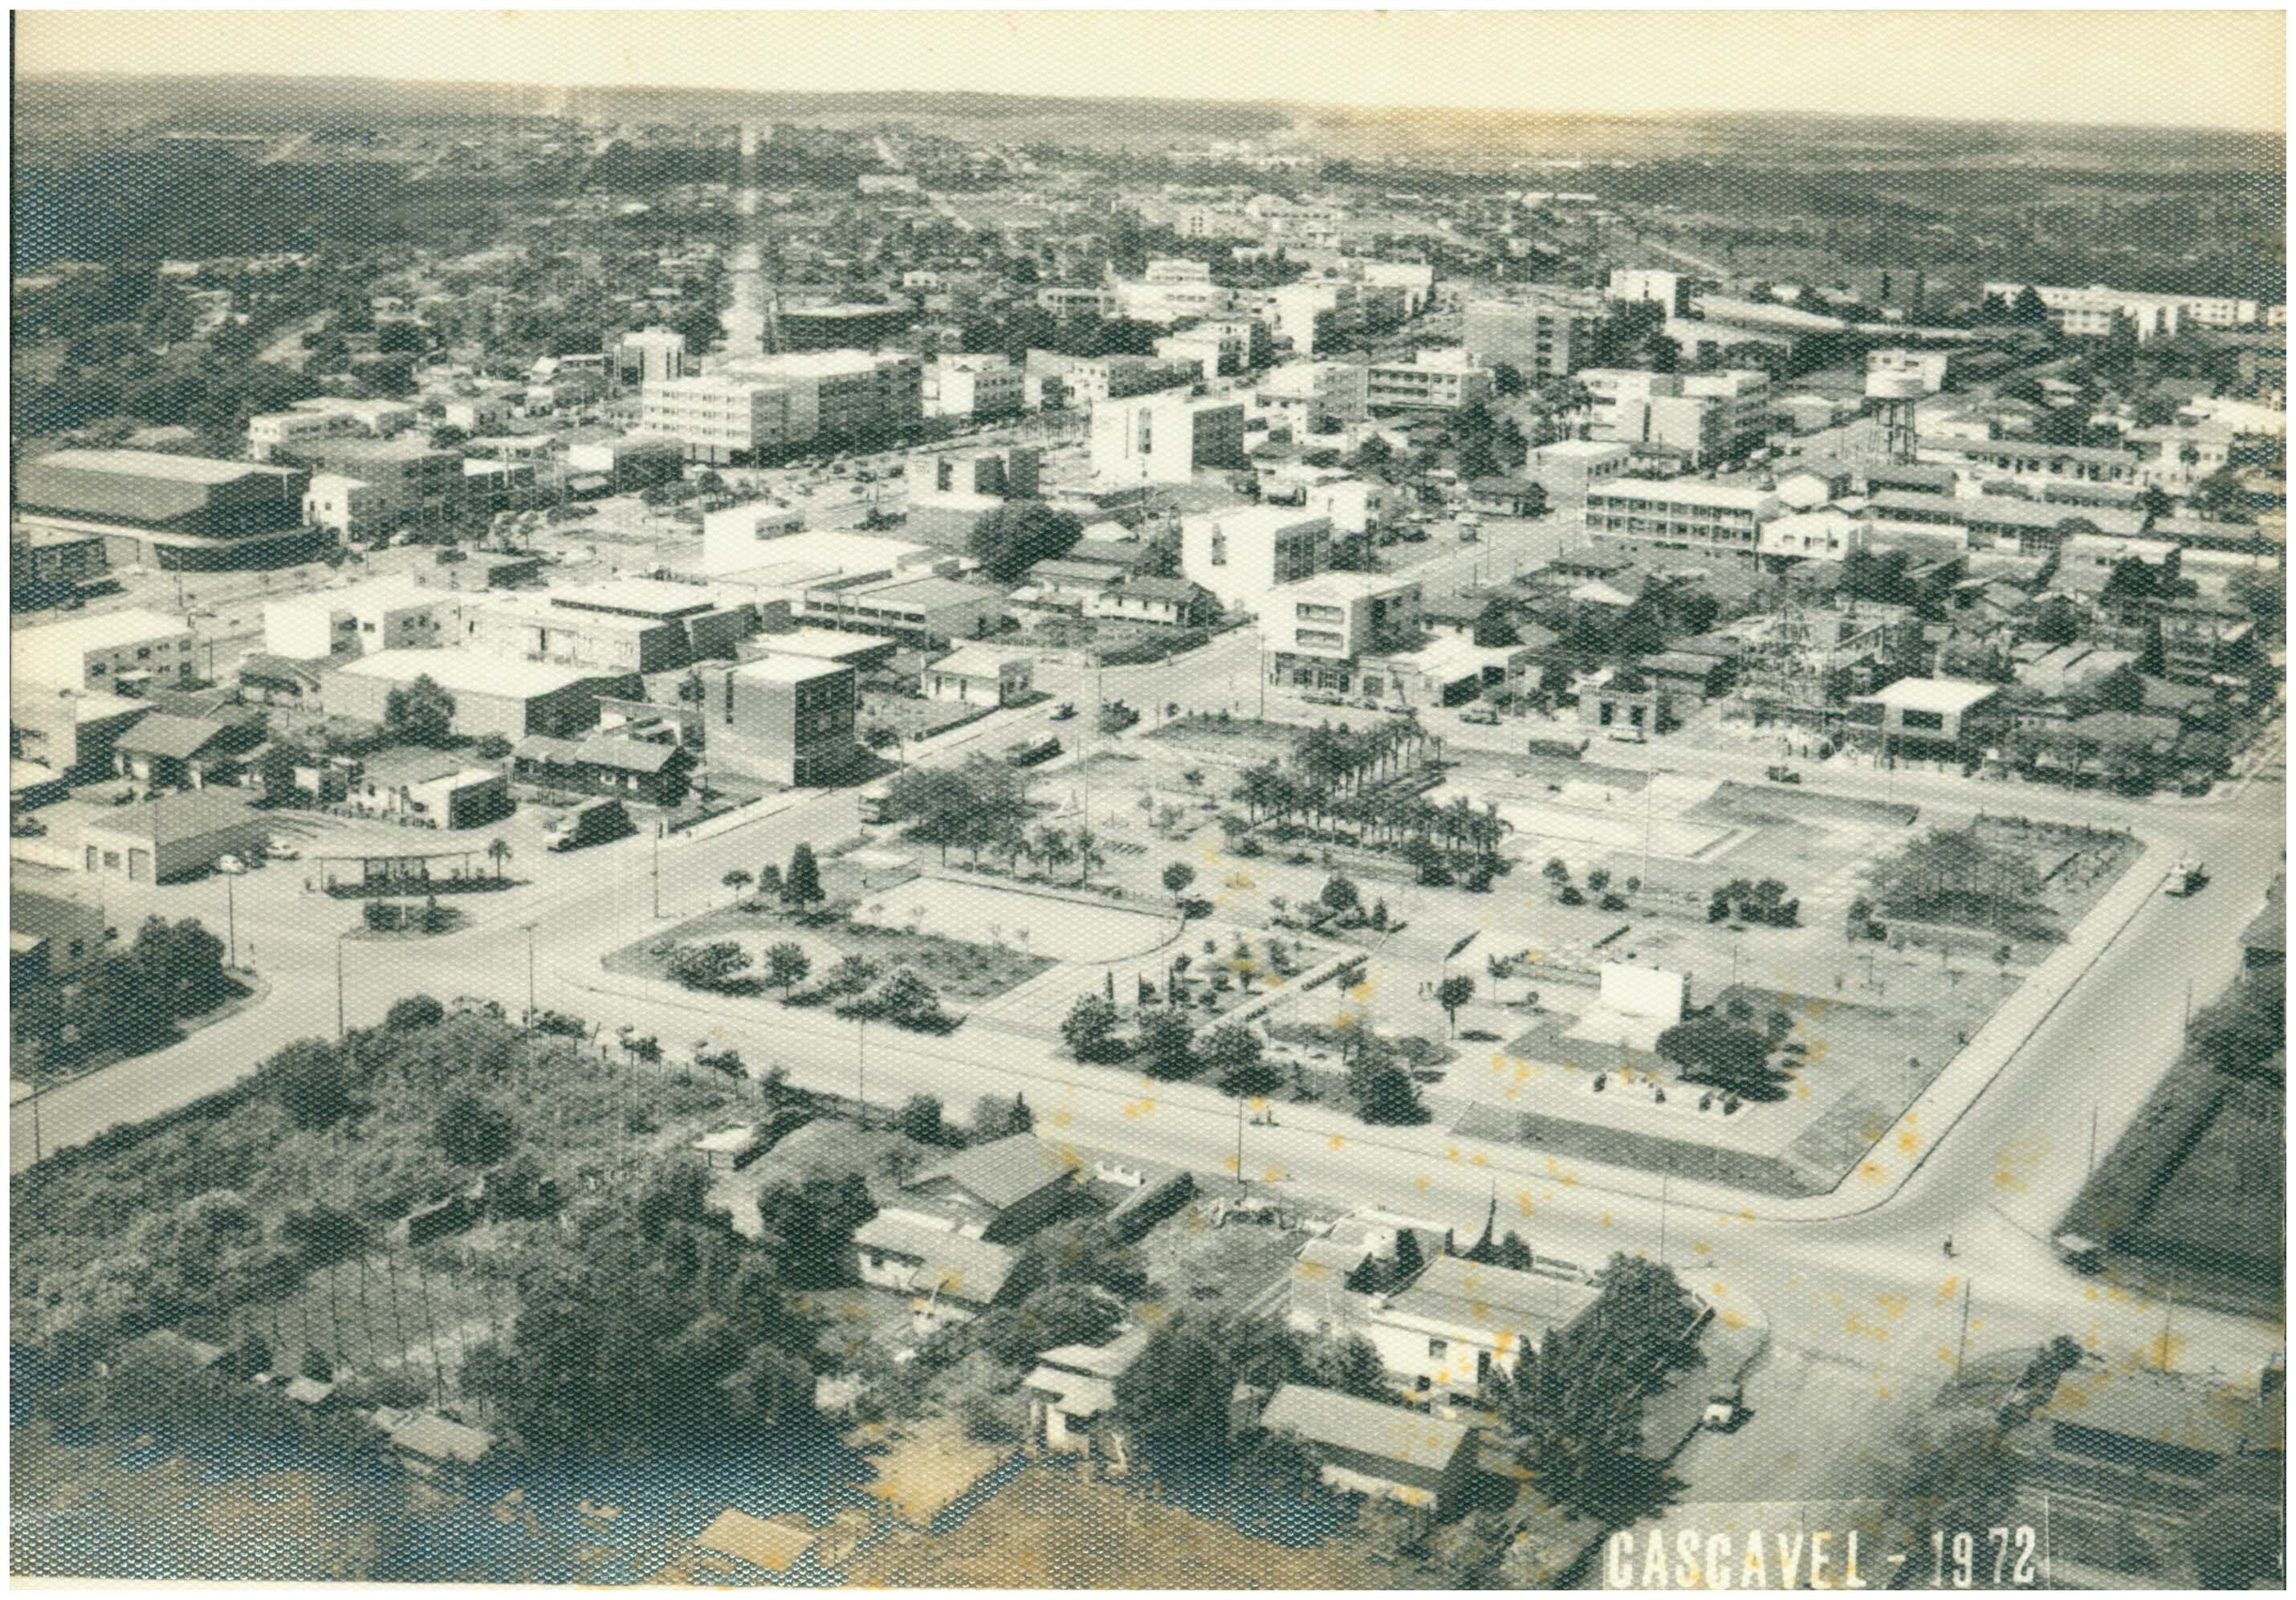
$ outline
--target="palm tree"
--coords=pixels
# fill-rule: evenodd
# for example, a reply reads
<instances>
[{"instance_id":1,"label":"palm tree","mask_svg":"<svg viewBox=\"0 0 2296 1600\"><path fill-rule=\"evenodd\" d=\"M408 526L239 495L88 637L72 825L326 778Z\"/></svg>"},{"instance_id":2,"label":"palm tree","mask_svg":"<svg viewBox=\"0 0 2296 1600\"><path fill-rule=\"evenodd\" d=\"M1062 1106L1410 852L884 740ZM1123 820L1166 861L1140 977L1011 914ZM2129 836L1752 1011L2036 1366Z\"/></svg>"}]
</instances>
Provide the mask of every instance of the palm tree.
<instances>
[{"instance_id":1,"label":"palm tree","mask_svg":"<svg viewBox=\"0 0 2296 1600\"><path fill-rule=\"evenodd\" d=\"M487 856L494 867L496 878L500 879L504 875L504 869L512 855L512 849L504 839L497 837L491 841L487 849Z\"/></svg>"},{"instance_id":2,"label":"palm tree","mask_svg":"<svg viewBox=\"0 0 2296 1600\"><path fill-rule=\"evenodd\" d=\"M1075 859L1075 852L1065 831L1054 827L1047 827L1040 831L1036 842L1035 854L1046 863L1049 873Z\"/></svg>"},{"instance_id":3,"label":"palm tree","mask_svg":"<svg viewBox=\"0 0 2296 1600\"><path fill-rule=\"evenodd\" d=\"M1098 836L1088 827L1078 827L1074 837L1076 857L1079 865L1079 886L1088 882L1090 872L1095 866L1104 862L1105 858L1096 849Z\"/></svg>"}]
</instances>

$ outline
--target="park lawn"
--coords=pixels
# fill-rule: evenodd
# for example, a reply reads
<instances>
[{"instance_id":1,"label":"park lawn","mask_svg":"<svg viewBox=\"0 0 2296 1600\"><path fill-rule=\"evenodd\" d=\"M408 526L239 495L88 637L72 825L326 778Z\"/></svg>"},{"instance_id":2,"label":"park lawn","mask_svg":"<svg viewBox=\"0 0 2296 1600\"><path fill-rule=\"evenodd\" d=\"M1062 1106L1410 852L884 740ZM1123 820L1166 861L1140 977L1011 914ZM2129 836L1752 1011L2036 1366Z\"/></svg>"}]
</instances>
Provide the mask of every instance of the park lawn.
<instances>
[{"instance_id":1,"label":"park lawn","mask_svg":"<svg viewBox=\"0 0 2296 1600\"><path fill-rule=\"evenodd\" d=\"M815 914L801 921L772 909L747 906L718 907L609 954L603 964L607 971L669 981L668 954L679 946L733 939L755 950L786 939L805 946L815 965L808 981L818 983L835 958L858 954L879 964L887 974L901 965L914 968L946 1001L981 1002L1003 994L1058 964L1051 957L953 939L940 935L857 923L840 910ZM755 966L742 976L763 981L763 972Z\"/></svg>"}]
</instances>

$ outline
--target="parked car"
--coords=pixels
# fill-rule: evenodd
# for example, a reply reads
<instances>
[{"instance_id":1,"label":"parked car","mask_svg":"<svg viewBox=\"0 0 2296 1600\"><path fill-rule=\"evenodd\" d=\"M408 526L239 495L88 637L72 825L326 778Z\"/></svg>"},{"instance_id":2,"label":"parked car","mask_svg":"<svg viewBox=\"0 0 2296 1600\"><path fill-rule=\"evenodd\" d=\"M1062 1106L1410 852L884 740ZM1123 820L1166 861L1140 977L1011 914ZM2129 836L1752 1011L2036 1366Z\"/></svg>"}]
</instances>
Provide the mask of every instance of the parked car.
<instances>
[{"instance_id":1,"label":"parked car","mask_svg":"<svg viewBox=\"0 0 2296 1600\"><path fill-rule=\"evenodd\" d=\"M1783 765L1773 765L1766 768L1766 777L1770 781L1781 784L1798 784L1801 783L1801 775L1796 771Z\"/></svg>"},{"instance_id":2,"label":"parked car","mask_svg":"<svg viewBox=\"0 0 2296 1600\"><path fill-rule=\"evenodd\" d=\"M1475 706L1461 711L1461 721L1483 726L1496 726L1499 720L1498 713L1494 709L1485 706Z\"/></svg>"},{"instance_id":3,"label":"parked car","mask_svg":"<svg viewBox=\"0 0 2296 1600\"><path fill-rule=\"evenodd\" d=\"M225 874L236 875L245 874L248 870L245 861L236 855L226 854L218 857L215 863L215 870Z\"/></svg>"},{"instance_id":4,"label":"parked car","mask_svg":"<svg viewBox=\"0 0 2296 1600\"><path fill-rule=\"evenodd\" d=\"M1715 1391L1710 1396L1702 1415L1702 1425L1710 1431L1726 1432L1734 1431L1745 1419L1748 1414L1743 1403L1742 1383L1733 1382Z\"/></svg>"},{"instance_id":5,"label":"parked car","mask_svg":"<svg viewBox=\"0 0 2296 1600\"><path fill-rule=\"evenodd\" d=\"M1050 714L1050 721L1062 721L1073 718L1078 714L1073 702L1064 702L1058 704Z\"/></svg>"},{"instance_id":6,"label":"parked car","mask_svg":"<svg viewBox=\"0 0 2296 1600\"><path fill-rule=\"evenodd\" d=\"M2209 881L2209 875L2203 865L2198 860L2187 857L2179 859L2170 872L2163 890L2168 894L2179 897L2189 896L2205 886Z\"/></svg>"},{"instance_id":7,"label":"parked car","mask_svg":"<svg viewBox=\"0 0 2296 1600\"><path fill-rule=\"evenodd\" d=\"M266 853L271 858L291 860L299 858L300 854L299 846L293 839L283 835L274 835L266 841Z\"/></svg>"}]
</instances>

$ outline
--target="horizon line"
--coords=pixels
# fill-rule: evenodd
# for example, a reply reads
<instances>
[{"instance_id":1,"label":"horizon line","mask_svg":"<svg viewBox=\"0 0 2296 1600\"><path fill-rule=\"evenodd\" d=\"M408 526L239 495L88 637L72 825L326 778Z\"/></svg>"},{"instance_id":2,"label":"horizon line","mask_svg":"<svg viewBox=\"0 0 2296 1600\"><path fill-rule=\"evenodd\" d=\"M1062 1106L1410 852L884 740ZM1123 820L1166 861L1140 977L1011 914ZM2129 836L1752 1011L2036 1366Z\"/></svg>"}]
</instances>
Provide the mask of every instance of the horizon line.
<instances>
[{"instance_id":1,"label":"horizon line","mask_svg":"<svg viewBox=\"0 0 2296 1600\"><path fill-rule=\"evenodd\" d=\"M1721 109L1685 106L1632 111L1513 105L1310 100L1286 95L1243 96L1136 94L1092 95L950 87L849 88L598 81L561 84L500 78L407 78L338 71L172 72L92 68L18 72L19 83L81 78L150 82L234 81L337 82L568 94L608 91L702 94L902 96L967 95L1006 101L1285 107L1361 111L1488 114L1622 121L1742 118L1801 118L1835 121L2123 130L2279 141L2284 163L2289 134L2280 128L2195 123L2158 123L1906 112L1855 112L1791 107Z\"/></svg>"}]
</instances>

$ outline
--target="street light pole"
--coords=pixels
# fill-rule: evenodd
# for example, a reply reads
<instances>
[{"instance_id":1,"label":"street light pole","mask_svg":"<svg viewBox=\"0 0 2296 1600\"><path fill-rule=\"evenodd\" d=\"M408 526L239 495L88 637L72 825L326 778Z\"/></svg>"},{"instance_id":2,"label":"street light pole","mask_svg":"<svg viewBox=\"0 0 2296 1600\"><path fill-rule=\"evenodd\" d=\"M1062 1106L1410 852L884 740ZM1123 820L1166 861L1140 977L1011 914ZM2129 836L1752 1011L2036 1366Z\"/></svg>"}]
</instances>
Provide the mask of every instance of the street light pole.
<instances>
[{"instance_id":1,"label":"street light pole","mask_svg":"<svg viewBox=\"0 0 2296 1600\"><path fill-rule=\"evenodd\" d=\"M224 875L226 888L227 932L228 962L233 970L238 970L239 965L236 954L235 921L235 874L226 872Z\"/></svg>"},{"instance_id":2,"label":"street light pole","mask_svg":"<svg viewBox=\"0 0 2296 1600\"><path fill-rule=\"evenodd\" d=\"M868 1122L868 1107L866 1098L865 1067L865 1018L857 1018L857 1116L861 1129L866 1132Z\"/></svg>"},{"instance_id":3,"label":"street light pole","mask_svg":"<svg viewBox=\"0 0 2296 1600\"><path fill-rule=\"evenodd\" d=\"M337 996L338 1043L342 1042L347 1036L343 954L343 943L348 933L345 931L340 933L335 943L335 968Z\"/></svg>"},{"instance_id":4,"label":"street light pole","mask_svg":"<svg viewBox=\"0 0 2296 1600\"><path fill-rule=\"evenodd\" d=\"M1240 1095L1236 1101L1237 1114L1235 1169L1239 1185L1248 1184L1244 1161L1244 1098Z\"/></svg>"},{"instance_id":5,"label":"street light pole","mask_svg":"<svg viewBox=\"0 0 2296 1600\"><path fill-rule=\"evenodd\" d=\"M528 1003L526 1019L530 1024L537 1013L536 993L536 958L535 938L537 923L530 920L522 925L527 936L527 949Z\"/></svg>"}]
</instances>

